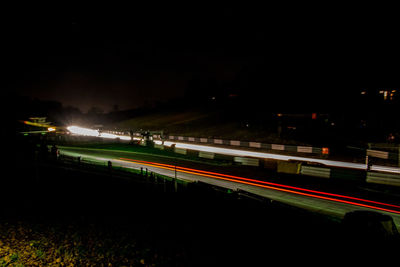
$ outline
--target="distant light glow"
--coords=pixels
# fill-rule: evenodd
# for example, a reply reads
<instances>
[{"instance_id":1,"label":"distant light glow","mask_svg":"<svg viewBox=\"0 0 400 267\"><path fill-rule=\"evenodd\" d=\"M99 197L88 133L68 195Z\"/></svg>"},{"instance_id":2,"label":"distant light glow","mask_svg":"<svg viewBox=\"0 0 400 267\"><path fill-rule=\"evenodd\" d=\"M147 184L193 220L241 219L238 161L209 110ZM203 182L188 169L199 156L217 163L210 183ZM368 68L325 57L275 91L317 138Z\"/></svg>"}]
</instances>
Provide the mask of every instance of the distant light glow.
<instances>
[{"instance_id":1,"label":"distant light glow","mask_svg":"<svg viewBox=\"0 0 400 267\"><path fill-rule=\"evenodd\" d=\"M107 133L100 133L99 137L104 138L112 139L116 139L118 138L122 140L130 140L130 136L126 136L118 135Z\"/></svg>"},{"instance_id":2,"label":"distant light glow","mask_svg":"<svg viewBox=\"0 0 400 267\"><path fill-rule=\"evenodd\" d=\"M117 136L113 134L105 133L101 133L100 132L99 137L112 139L117 138Z\"/></svg>"},{"instance_id":3,"label":"distant light glow","mask_svg":"<svg viewBox=\"0 0 400 267\"><path fill-rule=\"evenodd\" d=\"M27 125L29 125L39 127L47 128L49 127L49 123L51 122L44 123L40 123L28 121L20 121Z\"/></svg>"},{"instance_id":4,"label":"distant light glow","mask_svg":"<svg viewBox=\"0 0 400 267\"><path fill-rule=\"evenodd\" d=\"M53 127L48 127L48 131L51 132L55 131L57 130Z\"/></svg>"},{"instance_id":5,"label":"distant light glow","mask_svg":"<svg viewBox=\"0 0 400 267\"><path fill-rule=\"evenodd\" d=\"M98 137L99 135L99 131L97 130L89 129L76 126L70 126L66 128L73 134L87 136L93 136Z\"/></svg>"},{"instance_id":6,"label":"distant light glow","mask_svg":"<svg viewBox=\"0 0 400 267\"><path fill-rule=\"evenodd\" d=\"M116 139L118 138L122 140L131 140L130 136L117 135L103 132L101 133L97 130L90 129L77 126L70 126L66 128L73 134L87 136L99 137L103 138L112 139Z\"/></svg>"}]
</instances>

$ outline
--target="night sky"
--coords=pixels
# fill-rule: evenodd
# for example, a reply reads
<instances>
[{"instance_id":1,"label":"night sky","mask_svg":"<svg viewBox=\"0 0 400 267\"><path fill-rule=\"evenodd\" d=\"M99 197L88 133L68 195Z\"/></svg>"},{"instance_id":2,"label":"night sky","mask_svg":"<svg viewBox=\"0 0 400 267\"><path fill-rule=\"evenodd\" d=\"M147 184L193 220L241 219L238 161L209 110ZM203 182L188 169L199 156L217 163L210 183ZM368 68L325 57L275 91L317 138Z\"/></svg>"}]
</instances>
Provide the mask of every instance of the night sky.
<instances>
[{"instance_id":1,"label":"night sky","mask_svg":"<svg viewBox=\"0 0 400 267\"><path fill-rule=\"evenodd\" d=\"M7 91L40 99L60 101L65 106L71 105L85 111L94 106L109 112L115 104L121 109L133 108L182 96L191 80L216 80L219 84L242 86L245 82L255 93L255 97L268 97L270 92L280 90L297 96L314 97L335 95L337 97L351 90L355 91L370 87L397 87L399 66L398 19L389 13L390 7L380 10L375 7L294 6L210 5L168 5L160 6L156 4L125 6L85 6L67 3L63 6L32 6L5 11L3 38L5 45L3 49L3 62L6 66L3 88Z\"/></svg>"}]
</instances>

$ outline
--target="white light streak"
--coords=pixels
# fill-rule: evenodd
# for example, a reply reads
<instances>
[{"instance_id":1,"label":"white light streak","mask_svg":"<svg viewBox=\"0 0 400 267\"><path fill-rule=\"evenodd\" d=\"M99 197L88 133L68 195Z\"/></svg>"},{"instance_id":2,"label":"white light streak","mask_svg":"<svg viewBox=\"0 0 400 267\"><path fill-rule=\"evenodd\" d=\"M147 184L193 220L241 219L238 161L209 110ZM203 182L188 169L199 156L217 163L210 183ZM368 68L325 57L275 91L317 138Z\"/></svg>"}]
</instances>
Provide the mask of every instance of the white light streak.
<instances>
[{"instance_id":1,"label":"white light streak","mask_svg":"<svg viewBox=\"0 0 400 267\"><path fill-rule=\"evenodd\" d=\"M87 136L94 136L98 137L99 135L99 134L98 130L89 129L76 126L70 126L66 128L73 134Z\"/></svg>"},{"instance_id":2,"label":"white light streak","mask_svg":"<svg viewBox=\"0 0 400 267\"><path fill-rule=\"evenodd\" d=\"M169 147L174 144L176 148L180 148L228 155L235 156L250 157L279 160L288 161L290 160L297 161L313 162L323 164L327 166L350 168L355 169L366 170L367 168L366 164L329 160L314 158L293 156L251 151L245 150L208 146L167 141L163 141L165 146ZM117 135L106 133L101 133L97 130L89 129L76 126L70 126L66 128L72 133L77 135L92 136L111 139L131 140L130 136ZM373 165L370 170L377 171L395 173L400 173L400 168ZM154 140L154 143L159 145L163 144L163 142L159 140ZM133 140L141 140L141 138L134 137Z\"/></svg>"},{"instance_id":3,"label":"white light streak","mask_svg":"<svg viewBox=\"0 0 400 267\"><path fill-rule=\"evenodd\" d=\"M289 161L289 160L298 161L303 161L319 163L329 166L338 167L350 168L355 169L366 170L367 168L366 164L360 163L356 163L340 161L328 160L313 158L284 155L268 153L226 148L198 145L165 141L164 144L166 146L171 146L173 143L178 148L190 149L200 151L216 153L229 155L236 156L243 156L260 158L280 160ZM400 174L400 168L396 167L392 167L373 165L375 166L371 166L371 170L383 172L387 172Z\"/></svg>"},{"instance_id":4,"label":"white light streak","mask_svg":"<svg viewBox=\"0 0 400 267\"><path fill-rule=\"evenodd\" d=\"M373 171L388 172L393 173L400 174L400 168L395 167L381 166L373 165L372 167L371 165L371 170Z\"/></svg>"},{"instance_id":5,"label":"white light streak","mask_svg":"<svg viewBox=\"0 0 400 267\"><path fill-rule=\"evenodd\" d=\"M125 136L119 135L118 138L120 138L122 140L130 141L131 139L131 137L129 136ZM134 140L138 140L136 139L140 140L140 138L133 138Z\"/></svg>"},{"instance_id":6,"label":"white light streak","mask_svg":"<svg viewBox=\"0 0 400 267\"><path fill-rule=\"evenodd\" d=\"M236 156L244 156L260 158L282 160L287 161L291 160L296 161L304 161L320 163L329 166L342 167L358 169L366 169L366 164L346 162L320 159L303 157L283 155L268 153L251 151L225 148L197 145L182 143L173 142L165 141L163 145L170 146L175 143L175 147L195 150L216 153L229 155Z\"/></svg>"},{"instance_id":7,"label":"white light streak","mask_svg":"<svg viewBox=\"0 0 400 267\"><path fill-rule=\"evenodd\" d=\"M87 136L99 137L103 138L112 139L116 139L118 138L122 140L127 140L127 141L131 140L130 136L117 135L108 133L101 133L97 130L89 129L76 126L70 126L66 128L73 134Z\"/></svg>"},{"instance_id":8,"label":"white light streak","mask_svg":"<svg viewBox=\"0 0 400 267\"><path fill-rule=\"evenodd\" d=\"M99 137L105 138L112 139L116 138L116 135L107 133L100 133Z\"/></svg>"}]
</instances>

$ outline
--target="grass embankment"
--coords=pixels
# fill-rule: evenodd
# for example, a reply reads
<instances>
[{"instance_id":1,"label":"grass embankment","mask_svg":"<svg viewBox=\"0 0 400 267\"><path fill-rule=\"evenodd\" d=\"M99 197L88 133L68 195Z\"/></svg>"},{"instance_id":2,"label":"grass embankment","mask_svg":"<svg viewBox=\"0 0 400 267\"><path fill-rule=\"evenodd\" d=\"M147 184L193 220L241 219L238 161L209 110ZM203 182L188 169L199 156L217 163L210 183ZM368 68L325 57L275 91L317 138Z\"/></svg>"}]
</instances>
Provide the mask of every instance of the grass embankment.
<instances>
[{"instance_id":1,"label":"grass embankment","mask_svg":"<svg viewBox=\"0 0 400 267\"><path fill-rule=\"evenodd\" d=\"M202 158L198 156L198 152L188 150L186 154L175 153L172 148L166 147L163 149L159 149L151 147L145 146L136 145L124 143L117 143L70 143L65 145L69 146L93 149L100 149L127 152L131 152L136 154L145 156L146 155L158 156L172 160L180 160L191 161L211 165L224 166L228 166L233 164L231 158L220 155L213 159Z\"/></svg>"},{"instance_id":2,"label":"grass embankment","mask_svg":"<svg viewBox=\"0 0 400 267\"><path fill-rule=\"evenodd\" d=\"M243 123L237 116L230 114L224 114L220 112L209 112L198 110L190 110L192 111L159 112L139 116L123 121L107 125L109 129L141 130L150 130L155 131L164 130L164 133L172 135L179 135L191 137L220 138L220 139L250 141L282 144L303 145L308 145L294 135L287 135L279 137L276 126L272 126L273 122L268 128L268 123L256 126L251 123Z\"/></svg>"}]
</instances>

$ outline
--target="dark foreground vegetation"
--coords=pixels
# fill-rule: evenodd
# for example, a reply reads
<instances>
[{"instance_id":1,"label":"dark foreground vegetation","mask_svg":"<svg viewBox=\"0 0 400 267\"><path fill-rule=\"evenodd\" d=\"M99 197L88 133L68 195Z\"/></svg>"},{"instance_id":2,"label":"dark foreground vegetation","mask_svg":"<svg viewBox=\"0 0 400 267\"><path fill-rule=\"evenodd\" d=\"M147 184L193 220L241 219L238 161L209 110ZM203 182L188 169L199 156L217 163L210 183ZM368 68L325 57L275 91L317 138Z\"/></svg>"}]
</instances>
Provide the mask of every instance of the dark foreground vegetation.
<instances>
[{"instance_id":1,"label":"dark foreground vegetation","mask_svg":"<svg viewBox=\"0 0 400 267\"><path fill-rule=\"evenodd\" d=\"M212 265L227 266L252 266L256 263L267 264L276 261L318 263L322 259L341 262L361 248L373 250L375 255L390 256L391 249L397 247L394 242L371 231L347 231L340 221L307 212L241 192L231 192L204 184L178 184L176 189L173 180L164 181L163 177L154 178L99 166L69 164L49 158L45 160L38 155L25 153L15 156L15 166L9 165L10 172L3 176L1 194L2 211L0 217L0 266L208 266ZM370 255L363 250L363 256L352 260L364 259Z\"/></svg>"},{"instance_id":2,"label":"dark foreground vegetation","mask_svg":"<svg viewBox=\"0 0 400 267\"><path fill-rule=\"evenodd\" d=\"M44 164L40 164L35 167L39 175L35 177L35 170L26 167L26 178L32 179L28 188L20 186L10 188L14 193L4 210L0 222L0 263L4 265L11 264L28 266L32 265L89 266L133 266L137 265L156 266L183 266L192 265L205 266L216 262L229 265L239 260L250 262L256 260L267 261L264 255L274 256L275 252L296 251L307 238L317 238L317 233L321 232L329 241L332 237L324 227L335 228L335 223L278 204L255 200L233 193L215 190L203 184L178 186L178 192L174 192L174 186L171 182L155 184L154 180L144 183L134 179L130 181L120 179L128 177L122 174L109 175L107 169L91 171L86 168L66 168ZM98 173L104 171L103 175Z\"/></svg>"}]
</instances>

